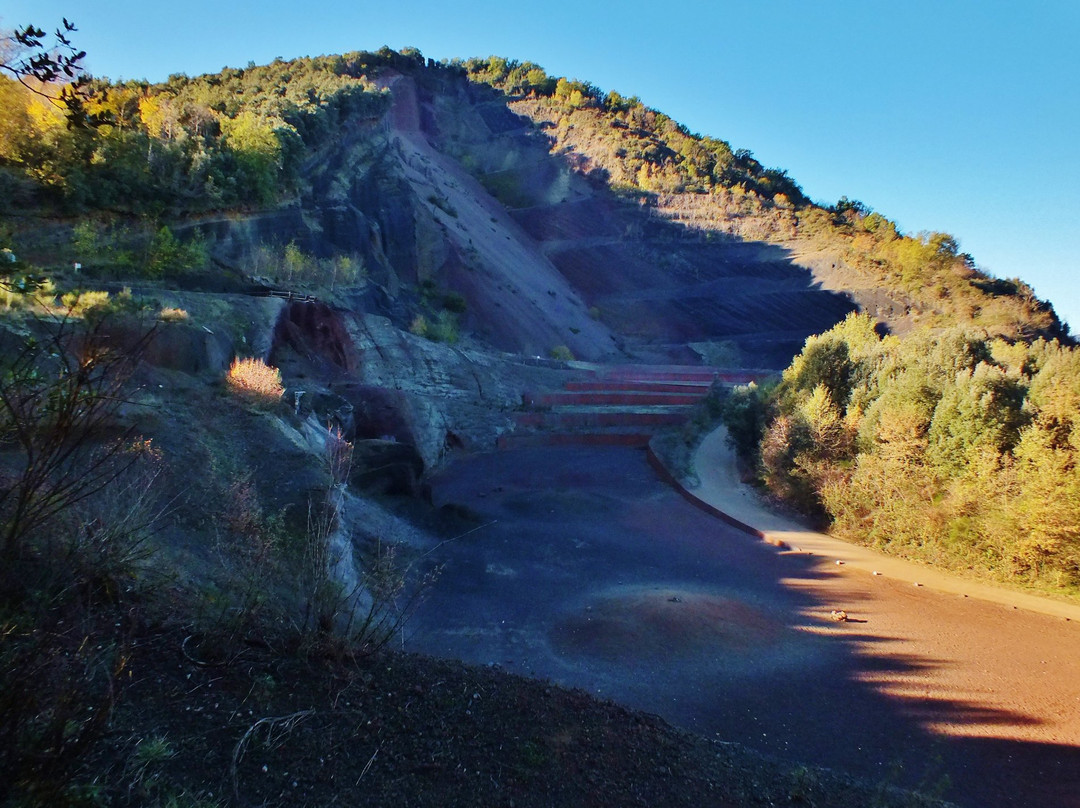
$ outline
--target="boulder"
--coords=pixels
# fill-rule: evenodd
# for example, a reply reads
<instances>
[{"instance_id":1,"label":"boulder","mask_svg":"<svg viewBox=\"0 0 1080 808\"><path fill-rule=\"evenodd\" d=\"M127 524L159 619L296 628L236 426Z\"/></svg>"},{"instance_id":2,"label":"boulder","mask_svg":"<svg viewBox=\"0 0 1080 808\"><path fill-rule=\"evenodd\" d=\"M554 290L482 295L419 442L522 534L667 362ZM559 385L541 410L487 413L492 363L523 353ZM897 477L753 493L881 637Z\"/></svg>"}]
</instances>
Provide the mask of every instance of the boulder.
<instances>
[{"instance_id":1,"label":"boulder","mask_svg":"<svg viewBox=\"0 0 1080 808\"><path fill-rule=\"evenodd\" d=\"M227 369L233 356L233 342L223 331L182 323L168 323L158 326L147 343L141 357L143 361L160 368L193 374L210 373L218 374ZM125 335L134 340L137 335Z\"/></svg>"}]
</instances>

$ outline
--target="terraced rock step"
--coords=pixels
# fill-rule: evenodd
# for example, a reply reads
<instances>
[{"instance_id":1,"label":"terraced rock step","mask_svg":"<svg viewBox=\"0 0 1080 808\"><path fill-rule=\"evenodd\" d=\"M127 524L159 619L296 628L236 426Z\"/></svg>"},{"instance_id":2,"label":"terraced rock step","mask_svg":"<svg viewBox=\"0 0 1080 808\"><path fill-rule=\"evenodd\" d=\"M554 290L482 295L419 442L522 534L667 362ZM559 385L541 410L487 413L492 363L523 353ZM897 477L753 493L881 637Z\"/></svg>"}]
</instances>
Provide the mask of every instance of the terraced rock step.
<instances>
[{"instance_id":1,"label":"terraced rock step","mask_svg":"<svg viewBox=\"0 0 1080 808\"><path fill-rule=\"evenodd\" d=\"M562 391L530 393L523 397L528 410L517 414L514 433L502 436L497 444L502 448L523 446L576 444L644 446L659 428L682 425L715 384L740 384L761 379L767 372L680 365L638 365L598 366L580 365L582 377L567 382Z\"/></svg>"},{"instance_id":2,"label":"terraced rock step","mask_svg":"<svg viewBox=\"0 0 1080 808\"><path fill-rule=\"evenodd\" d=\"M499 449L568 445L623 446L634 448L642 448L648 445L652 437L652 432L626 432L611 431L607 432L589 432L512 434L500 436L497 443Z\"/></svg>"},{"instance_id":3,"label":"terraced rock step","mask_svg":"<svg viewBox=\"0 0 1080 808\"><path fill-rule=\"evenodd\" d=\"M659 382L632 380L590 380L588 381L573 381L565 383L564 390L571 391L618 392L625 391L688 393L700 393L703 387L706 392L711 386L711 382Z\"/></svg>"},{"instance_id":4,"label":"terraced rock step","mask_svg":"<svg viewBox=\"0 0 1080 808\"><path fill-rule=\"evenodd\" d=\"M606 367L596 377L604 381L618 381L638 383L677 382L711 385L720 372L718 369L705 367L669 365L662 366L653 365L627 365Z\"/></svg>"},{"instance_id":5,"label":"terraced rock step","mask_svg":"<svg viewBox=\"0 0 1080 808\"><path fill-rule=\"evenodd\" d=\"M628 407L595 407L583 406L532 413L522 413L517 420L517 425L536 427L552 430L601 429L616 427L651 427L682 424L689 414L689 407L678 406Z\"/></svg>"},{"instance_id":6,"label":"terraced rock step","mask_svg":"<svg viewBox=\"0 0 1080 808\"><path fill-rule=\"evenodd\" d=\"M774 370L760 369L707 367L694 365L641 365L586 366L586 371L593 377L588 380L571 382L567 384L568 390L580 384L626 384L642 386L670 383L708 386L715 382L735 384L744 384L777 374Z\"/></svg>"},{"instance_id":7,"label":"terraced rock step","mask_svg":"<svg viewBox=\"0 0 1080 808\"><path fill-rule=\"evenodd\" d=\"M677 392L657 391L652 389L642 390L591 390L567 391L545 394L535 398L535 405L542 407L557 407L581 405L602 406L629 406L634 407L676 405L686 406L698 403L708 391L709 387L695 388L687 386L693 392Z\"/></svg>"}]
</instances>

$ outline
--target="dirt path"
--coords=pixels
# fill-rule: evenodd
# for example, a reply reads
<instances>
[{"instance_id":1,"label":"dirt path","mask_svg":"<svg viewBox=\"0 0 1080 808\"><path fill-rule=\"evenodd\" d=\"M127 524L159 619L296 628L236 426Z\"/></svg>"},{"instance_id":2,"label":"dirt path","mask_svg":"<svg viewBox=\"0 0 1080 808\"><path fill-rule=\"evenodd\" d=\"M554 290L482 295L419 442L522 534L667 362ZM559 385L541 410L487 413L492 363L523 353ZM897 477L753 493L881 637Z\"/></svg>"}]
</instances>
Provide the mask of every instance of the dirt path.
<instances>
[{"instance_id":1,"label":"dirt path","mask_svg":"<svg viewBox=\"0 0 1080 808\"><path fill-rule=\"evenodd\" d=\"M889 556L809 529L767 508L750 487L741 483L733 453L726 443L727 432L722 426L706 437L695 452L693 463L699 484L689 489L693 495L760 533L771 543L783 543L793 551L819 556L830 562L842 561L848 570L879 574L884 577L913 585L926 586L941 592L977 598L1009 607L1015 607L1080 623L1080 605L1055 600L961 578L927 566Z\"/></svg>"}]
</instances>

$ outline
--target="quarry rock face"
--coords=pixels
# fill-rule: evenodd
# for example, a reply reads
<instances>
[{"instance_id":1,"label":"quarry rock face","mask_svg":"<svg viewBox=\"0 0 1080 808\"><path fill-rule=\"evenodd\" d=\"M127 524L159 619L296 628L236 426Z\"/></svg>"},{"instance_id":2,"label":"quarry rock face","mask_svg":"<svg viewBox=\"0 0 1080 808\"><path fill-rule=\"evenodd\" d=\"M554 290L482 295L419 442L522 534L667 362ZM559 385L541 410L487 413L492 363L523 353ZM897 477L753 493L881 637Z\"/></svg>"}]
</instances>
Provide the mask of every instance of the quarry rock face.
<instances>
[{"instance_id":1,"label":"quarry rock face","mask_svg":"<svg viewBox=\"0 0 1080 808\"><path fill-rule=\"evenodd\" d=\"M358 121L329 147L309 157L302 194L278 210L210 221L214 255L242 271L261 249L293 243L316 259L351 254L363 270L362 281L343 291L321 291L319 300L282 302L265 354L299 396L295 406L355 442L371 441L360 464L369 475L378 456L394 460L386 465L420 475L456 450L488 450L515 427L525 394L562 386L560 371L539 366L550 355L608 362L702 363L760 369L783 368L810 334L825 330L855 308L849 297L822 289L812 272L782 247L704 233L669 219L650 206L617 198L588 163L550 153L551 141L532 121L508 108L506 97L488 88L437 92L414 77L388 72L379 79L394 100L383 119ZM417 310L431 322L447 314L440 306L452 294L457 302L452 318L461 334L441 343L412 332ZM394 489L411 489L398 478Z\"/></svg>"},{"instance_id":2,"label":"quarry rock face","mask_svg":"<svg viewBox=\"0 0 1080 808\"><path fill-rule=\"evenodd\" d=\"M216 260L242 273L255 274L259 249L282 249L291 242L315 259L349 254L362 269L370 292L362 302L328 298L331 308L351 308L359 302L364 312L387 316L399 330L408 328L417 304L431 291L455 293L465 303L457 318L461 329L492 349L536 357L564 351L581 360L697 362L701 354L688 343L711 345L734 366L780 369L811 334L826 330L855 308L852 296L829 290L822 280L830 266L820 255L805 260L790 249L698 228L692 215L707 202L690 193L649 203L618 198L584 154L551 154L551 141L538 124L509 108L507 97L491 89L446 82L443 88L388 70L378 80L394 100L384 117L353 122L333 143L308 157L301 194L275 210L193 221L209 240ZM340 335L317 335L319 312L295 307L281 324L285 339L297 349L301 330L305 346L333 367L352 373L356 358L340 351ZM886 313L903 312L903 306L875 298L875 306Z\"/></svg>"},{"instance_id":3,"label":"quarry rock face","mask_svg":"<svg viewBox=\"0 0 1080 808\"><path fill-rule=\"evenodd\" d=\"M346 373L356 370L358 361L354 347L342 322L340 314L325 304L317 302L288 303L276 321L273 339L275 348L286 346L313 363L321 366L328 372L338 371Z\"/></svg>"},{"instance_id":4,"label":"quarry rock face","mask_svg":"<svg viewBox=\"0 0 1080 808\"><path fill-rule=\"evenodd\" d=\"M489 88L453 84L436 89L415 77L386 71L378 81L394 100L383 117L353 121L330 146L308 156L300 195L274 210L204 219L191 224L206 234L217 262L254 276L259 255L292 243L315 260L348 254L358 263L362 278L344 289L318 289L318 301L295 289L301 300L277 301L276 316L259 345L237 345L179 330L157 349L162 364L195 372L222 367L227 353L249 348L281 369L298 411L366 446L358 466L370 474L381 458L396 470L394 489L411 489L410 475L421 475L456 450L487 450L514 428L524 395L561 386L566 375L541 365L550 356L598 361L694 364L761 369L782 369L809 335L827 329L855 308L851 297L821 288L820 257L809 267L785 247L704 231L673 219L671 202L652 204L616 197L591 159L550 153L552 141L535 122L511 109L505 96ZM418 311L430 322L447 317L456 330L435 342L414 326Z\"/></svg>"},{"instance_id":5,"label":"quarry rock face","mask_svg":"<svg viewBox=\"0 0 1080 808\"><path fill-rule=\"evenodd\" d=\"M513 428L515 411L520 408L524 391L539 386L558 385L559 371L532 365L515 356L433 342L396 329L388 319L371 314L350 316L346 322L359 358L356 384L334 388L355 405L354 415L359 411L358 438L361 423L366 423L369 437L381 437L383 433L414 444L428 468L437 465L449 451L457 449L480 450L493 449L499 436Z\"/></svg>"},{"instance_id":6,"label":"quarry rock face","mask_svg":"<svg viewBox=\"0 0 1080 808\"><path fill-rule=\"evenodd\" d=\"M272 330L274 337L268 353L272 365L280 368L287 386L286 399L300 417L311 418L323 429L339 430L343 439L353 442L392 443L416 453L409 466L423 470L439 464L449 451L494 449L500 435L512 429L526 391L560 385L563 372L517 356L434 342L399 329L386 317L330 307L324 303L291 303L283 305ZM398 464L403 450L372 445L366 452L391 452Z\"/></svg>"}]
</instances>

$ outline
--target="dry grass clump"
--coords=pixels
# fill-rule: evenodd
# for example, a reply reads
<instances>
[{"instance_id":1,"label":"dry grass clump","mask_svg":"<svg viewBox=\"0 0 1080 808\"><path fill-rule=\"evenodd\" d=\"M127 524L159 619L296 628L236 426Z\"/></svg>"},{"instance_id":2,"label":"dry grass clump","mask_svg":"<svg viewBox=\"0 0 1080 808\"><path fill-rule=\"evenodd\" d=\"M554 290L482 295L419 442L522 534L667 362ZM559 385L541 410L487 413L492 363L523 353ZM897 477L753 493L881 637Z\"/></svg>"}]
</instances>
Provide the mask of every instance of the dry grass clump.
<instances>
[{"instance_id":1,"label":"dry grass clump","mask_svg":"<svg viewBox=\"0 0 1080 808\"><path fill-rule=\"evenodd\" d=\"M258 358L238 358L233 359L226 380L230 389L255 403L272 404L280 400L284 392L280 372L277 368L268 365Z\"/></svg>"},{"instance_id":2,"label":"dry grass clump","mask_svg":"<svg viewBox=\"0 0 1080 808\"><path fill-rule=\"evenodd\" d=\"M185 309L173 307L163 307L159 314L159 318L165 322L181 322L189 319L189 314Z\"/></svg>"}]
</instances>

